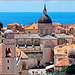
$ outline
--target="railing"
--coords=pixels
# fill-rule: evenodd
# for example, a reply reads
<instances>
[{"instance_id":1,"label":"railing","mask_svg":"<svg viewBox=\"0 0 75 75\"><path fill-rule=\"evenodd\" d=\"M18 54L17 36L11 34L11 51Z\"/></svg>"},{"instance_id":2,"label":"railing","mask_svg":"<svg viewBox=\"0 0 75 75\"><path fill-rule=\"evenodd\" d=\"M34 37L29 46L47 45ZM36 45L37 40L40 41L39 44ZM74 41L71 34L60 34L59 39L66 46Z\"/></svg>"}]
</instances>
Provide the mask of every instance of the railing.
<instances>
[{"instance_id":1,"label":"railing","mask_svg":"<svg viewBox=\"0 0 75 75\"><path fill-rule=\"evenodd\" d=\"M35 47L29 46L31 47L27 46L29 47L20 47L21 50L29 50L27 51L32 50L41 50L41 47L39 46L33 46Z\"/></svg>"},{"instance_id":2,"label":"railing","mask_svg":"<svg viewBox=\"0 0 75 75\"><path fill-rule=\"evenodd\" d=\"M19 52L17 57L16 60L16 64L18 64L21 58L21 52Z\"/></svg>"},{"instance_id":3,"label":"railing","mask_svg":"<svg viewBox=\"0 0 75 75\"><path fill-rule=\"evenodd\" d=\"M39 46L41 45L16 45L16 47L30 47Z\"/></svg>"}]
</instances>

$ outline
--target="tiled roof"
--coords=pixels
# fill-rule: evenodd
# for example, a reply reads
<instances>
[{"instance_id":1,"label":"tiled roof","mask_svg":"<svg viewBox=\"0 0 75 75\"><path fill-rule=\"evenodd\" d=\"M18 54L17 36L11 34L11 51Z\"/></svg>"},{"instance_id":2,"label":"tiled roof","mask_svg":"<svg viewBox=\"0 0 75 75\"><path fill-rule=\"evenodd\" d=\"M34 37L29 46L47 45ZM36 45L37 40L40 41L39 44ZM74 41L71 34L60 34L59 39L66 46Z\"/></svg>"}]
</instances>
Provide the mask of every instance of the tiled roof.
<instances>
[{"instance_id":1,"label":"tiled roof","mask_svg":"<svg viewBox=\"0 0 75 75\"><path fill-rule=\"evenodd\" d=\"M16 25L20 25L17 23L11 23L13 24L8 24L8 26Z\"/></svg>"},{"instance_id":2,"label":"tiled roof","mask_svg":"<svg viewBox=\"0 0 75 75\"><path fill-rule=\"evenodd\" d=\"M53 26L59 26L63 24L59 23L53 23L52 22Z\"/></svg>"},{"instance_id":3,"label":"tiled roof","mask_svg":"<svg viewBox=\"0 0 75 75\"><path fill-rule=\"evenodd\" d=\"M61 26L57 26L56 29L61 29L62 27Z\"/></svg>"},{"instance_id":4,"label":"tiled roof","mask_svg":"<svg viewBox=\"0 0 75 75\"><path fill-rule=\"evenodd\" d=\"M71 25L70 25L66 28L72 29L70 28L74 28L75 30L75 24Z\"/></svg>"},{"instance_id":5,"label":"tiled roof","mask_svg":"<svg viewBox=\"0 0 75 75\"><path fill-rule=\"evenodd\" d=\"M7 30L7 27L2 27L4 28L0 28L3 30Z\"/></svg>"},{"instance_id":6,"label":"tiled roof","mask_svg":"<svg viewBox=\"0 0 75 75\"><path fill-rule=\"evenodd\" d=\"M8 24L8 28L10 26L18 25L16 26L22 26L22 28L26 28L30 26L28 25L21 24L15 23L11 23L13 24Z\"/></svg>"},{"instance_id":7,"label":"tiled roof","mask_svg":"<svg viewBox=\"0 0 75 75\"><path fill-rule=\"evenodd\" d=\"M25 59L29 57L23 52L23 51L16 47L16 50L17 52L20 51L22 55L21 58L25 58Z\"/></svg>"},{"instance_id":8,"label":"tiled roof","mask_svg":"<svg viewBox=\"0 0 75 75\"><path fill-rule=\"evenodd\" d=\"M68 61L68 57L66 57L60 61L59 60L55 66L68 66L69 65Z\"/></svg>"},{"instance_id":9,"label":"tiled roof","mask_svg":"<svg viewBox=\"0 0 75 75\"><path fill-rule=\"evenodd\" d=\"M50 35L44 35L46 36L42 36L41 39L58 39Z\"/></svg>"},{"instance_id":10,"label":"tiled roof","mask_svg":"<svg viewBox=\"0 0 75 75\"><path fill-rule=\"evenodd\" d=\"M41 37L37 34L14 34L14 38L39 38Z\"/></svg>"},{"instance_id":11,"label":"tiled roof","mask_svg":"<svg viewBox=\"0 0 75 75\"><path fill-rule=\"evenodd\" d=\"M55 36L58 38L72 38L72 37L65 34L56 34Z\"/></svg>"},{"instance_id":12,"label":"tiled roof","mask_svg":"<svg viewBox=\"0 0 75 75\"><path fill-rule=\"evenodd\" d=\"M75 47L75 44L70 44L69 42L66 46L66 44L56 46L54 49L54 53L57 55L64 55L68 56L69 50L70 50ZM67 51L67 53L64 52Z\"/></svg>"},{"instance_id":13,"label":"tiled roof","mask_svg":"<svg viewBox=\"0 0 75 75\"><path fill-rule=\"evenodd\" d=\"M33 24L26 28L24 29L38 29L38 23L33 23Z\"/></svg>"}]
</instances>

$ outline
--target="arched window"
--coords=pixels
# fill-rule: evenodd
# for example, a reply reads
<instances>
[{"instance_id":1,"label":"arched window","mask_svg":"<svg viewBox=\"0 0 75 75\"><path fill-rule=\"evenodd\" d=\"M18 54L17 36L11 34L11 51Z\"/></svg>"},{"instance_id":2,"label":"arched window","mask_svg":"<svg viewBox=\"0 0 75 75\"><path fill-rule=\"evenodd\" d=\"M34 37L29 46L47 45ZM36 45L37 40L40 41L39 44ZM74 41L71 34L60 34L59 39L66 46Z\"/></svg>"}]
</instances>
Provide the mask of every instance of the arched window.
<instances>
[{"instance_id":1,"label":"arched window","mask_svg":"<svg viewBox=\"0 0 75 75\"><path fill-rule=\"evenodd\" d=\"M22 46L24 45L24 42L23 41L19 41L19 45Z\"/></svg>"},{"instance_id":2,"label":"arched window","mask_svg":"<svg viewBox=\"0 0 75 75\"><path fill-rule=\"evenodd\" d=\"M19 45L22 45L22 41L19 41Z\"/></svg>"},{"instance_id":3,"label":"arched window","mask_svg":"<svg viewBox=\"0 0 75 75\"><path fill-rule=\"evenodd\" d=\"M24 61L22 64L22 70L26 70L26 63Z\"/></svg>"},{"instance_id":4,"label":"arched window","mask_svg":"<svg viewBox=\"0 0 75 75\"><path fill-rule=\"evenodd\" d=\"M38 45L38 41L34 41L34 45L37 46Z\"/></svg>"},{"instance_id":5,"label":"arched window","mask_svg":"<svg viewBox=\"0 0 75 75\"><path fill-rule=\"evenodd\" d=\"M45 34L48 34L48 29L46 29Z\"/></svg>"},{"instance_id":6,"label":"arched window","mask_svg":"<svg viewBox=\"0 0 75 75\"><path fill-rule=\"evenodd\" d=\"M11 57L11 49L10 48L6 48L6 57Z\"/></svg>"},{"instance_id":7,"label":"arched window","mask_svg":"<svg viewBox=\"0 0 75 75\"><path fill-rule=\"evenodd\" d=\"M30 46L31 45L29 40L28 42L27 40L27 46Z\"/></svg>"}]
</instances>

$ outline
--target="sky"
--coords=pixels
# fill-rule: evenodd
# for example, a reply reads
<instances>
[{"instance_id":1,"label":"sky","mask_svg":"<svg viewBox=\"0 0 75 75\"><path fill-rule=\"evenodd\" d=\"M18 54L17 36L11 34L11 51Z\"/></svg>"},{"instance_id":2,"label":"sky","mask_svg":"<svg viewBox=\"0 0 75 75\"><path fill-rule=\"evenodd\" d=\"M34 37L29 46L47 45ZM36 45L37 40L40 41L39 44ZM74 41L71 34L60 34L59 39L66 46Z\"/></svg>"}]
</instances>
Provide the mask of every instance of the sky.
<instances>
[{"instance_id":1,"label":"sky","mask_svg":"<svg viewBox=\"0 0 75 75\"><path fill-rule=\"evenodd\" d=\"M46 3L47 11L50 12L75 12L75 1L66 1L68 0L64 1L58 1L60 0L56 1L37 1L39 0L33 1L35 0L27 1L11 1L13 0L9 1L7 1L3 0L5 1L0 0L0 12L42 12L43 10L44 3Z\"/></svg>"}]
</instances>

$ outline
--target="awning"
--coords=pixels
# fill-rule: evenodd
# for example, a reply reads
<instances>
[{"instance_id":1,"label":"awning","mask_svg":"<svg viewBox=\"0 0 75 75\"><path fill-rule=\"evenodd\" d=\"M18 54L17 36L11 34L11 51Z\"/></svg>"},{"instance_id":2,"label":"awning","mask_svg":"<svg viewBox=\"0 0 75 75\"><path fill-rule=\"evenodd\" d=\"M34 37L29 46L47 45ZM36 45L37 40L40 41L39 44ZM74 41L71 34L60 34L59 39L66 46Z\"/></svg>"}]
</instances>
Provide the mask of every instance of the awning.
<instances>
[{"instance_id":1,"label":"awning","mask_svg":"<svg viewBox=\"0 0 75 75\"><path fill-rule=\"evenodd\" d=\"M54 63L53 65L48 66L47 65L46 70L54 67Z\"/></svg>"}]
</instances>

